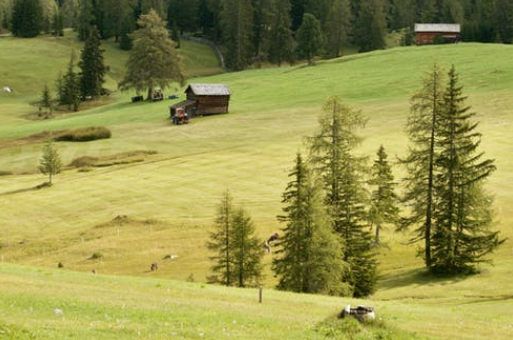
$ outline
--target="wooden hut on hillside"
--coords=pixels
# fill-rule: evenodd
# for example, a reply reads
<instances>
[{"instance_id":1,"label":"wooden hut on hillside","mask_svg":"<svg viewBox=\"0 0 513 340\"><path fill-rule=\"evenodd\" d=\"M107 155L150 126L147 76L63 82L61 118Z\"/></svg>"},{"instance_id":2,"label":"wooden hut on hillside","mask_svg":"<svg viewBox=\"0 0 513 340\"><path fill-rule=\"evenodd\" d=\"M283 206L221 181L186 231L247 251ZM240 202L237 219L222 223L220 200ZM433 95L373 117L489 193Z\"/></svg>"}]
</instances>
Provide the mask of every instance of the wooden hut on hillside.
<instances>
[{"instance_id":1,"label":"wooden hut on hillside","mask_svg":"<svg viewBox=\"0 0 513 340\"><path fill-rule=\"evenodd\" d=\"M417 45L426 45L438 43L455 43L461 41L461 31L460 24L421 24L417 23L415 26L415 39Z\"/></svg>"},{"instance_id":2,"label":"wooden hut on hillside","mask_svg":"<svg viewBox=\"0 0 513 340\"><path fill-rule=\"evenodd\" d=\"M175 114L177 109L183 108L190 117L214 114L228 113L230 96L230 91L227 85L223 84L205 84L197 83L195 84L191 84L185 89L186 100L182 101L171 106L170 111L171 117Z\"/></svg>"}]
</instances>

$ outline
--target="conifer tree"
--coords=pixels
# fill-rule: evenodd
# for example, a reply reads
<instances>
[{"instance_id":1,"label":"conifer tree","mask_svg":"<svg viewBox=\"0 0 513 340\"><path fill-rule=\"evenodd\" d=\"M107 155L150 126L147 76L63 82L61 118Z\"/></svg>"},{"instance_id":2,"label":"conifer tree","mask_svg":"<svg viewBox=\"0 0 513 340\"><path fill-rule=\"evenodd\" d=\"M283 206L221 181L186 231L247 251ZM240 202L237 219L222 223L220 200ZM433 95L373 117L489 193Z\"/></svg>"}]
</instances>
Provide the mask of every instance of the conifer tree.
<instances>
[{"instance_id":1,"label":"conifer tree","mask_svg":"<svg viewBox=\"0 0 513 340\"><path fill-rule=\"evenodd\" d=\"M210 238L206 245L208 249L216 253L215 256L210 257L210 260L214 261L214 265L212 267L212 272L219 274L219 276L214 276L211 280L212 283L220 283L226 286L230 286L234 284L236 279L235 275L233 247L232 243L233 223L233 217L234 212L233 200L229 191L225 191L219 204L217 211L215 222L215 230L210 234Z\"/></svg>"},{"instance_id":2,"label":"conifer tree","mask_svg":"<svg viewBox=\"0 0 513 340\"><path fill-rule=\"evenodd\" d=\"M348 43L348 36L349 36L352 19L352 15L349 0L333 0L328 16L328 19L326 27L327 42L326 47L327 56L333 58L341 56L343 47Z\"/></svg>"},{"instance_id":3,"label":"conifer tree","mask_svg":"<svg viewBox=\"0 0 513 340\"><path fill-rule=\"evenodd\" d=\"M250 64L250 60L252 49L253 19L253 9L251 5L251 0L221 0L221 11L220 15L223 37L223 41L226 48L226 65L228 69L235 71L243 70Z\"/></svg>"},{"instance_id":4,"label":"conifer tree","mask_svg":"<svg viewBox=\"0 0 513 340\"><path fill-rule=\"evenodd\" d=\"M44 108L46 111L46 115L45 117L51 116L51 115L53 111L53 101L51 93L49 87L45 84L42 95L40 103L40 110Z\"/></svg>"},{"instance_id":5,"label":"conifer tree","mask_svg":"<svg viewBox=\"0 0 513 340\"><path fill-rule=\"evenodd\" d=\"M43 149L43 154L40 160L40 164L38 167L41 173L49 176L48 185L52 185L52 180L55 175L60 173L62 165L60 157L51 137L50 137L46 143Z\"/></svg>"},{"instance_id":6,"label":"conifer tree","mask_svg":"<svg viewBox=\"0 0 513 340\"><path fill-rule=\"evenodd\" d=\"M372 246L372 236L369 230L369 225L367 208L368 196L364 186L364 174L367 170L365 164L365 158L354 155L354 148L360 143L361 139L356 133L357 129L364 126L365 120L360 113L343 104L337 97L329 97L325 104L324 112L319 121L320 129L310 140L310 161L321 176L326 194L326 202L328 206L333 229L339 234L343 241L342 259L349 264L349 276L346 281L352 286L354 296L365 296L370 294L374 291L377 278L375 255Z\"/></svg>"},{"instance_id":7,"label":"conifer tree","mask_svg":"<svg viewBox=\"0 0 513 340\"><path fill-rule=\"evenodd\" d=\"M60 9L56 9L52 22L52 34L57 37L65 35L64 34L63 27L63 17L62 12Z\"/></svg>"},{"instance_id":8,"label":"conifer tree","mask_svg":"<svg viewBox=\"0 0 513 340\"><path fill-rule=\"evenodd\" d=\"M164 21L162 21L155 11L151 11L146 15L142 15L138 22L140 28L132 34L133 40L133 47L130 53L125 78L120 82L119 86L122 90L135 89L138 93L143 90L147 89L147 101L153 98L154 90L158 87L164 89L170 85L173 81L183 83L184 77L179 63L179 59L175 48L175 44L170 38Z\"/></svg>"},{"instance_id":9,"label":"conifer tree","mask_svg":"<svg viewBox=\"0 0 513 340\"><path fill-rule=\"evenodd\" d=\"M313 60L315 56L320 54L322 49L324 45L325 40L323 34L320 23L313 15L309 13L305 13L301 25L296 33L297 44L297 48L299 57L304 58L308 61L308 65L312 65L314 64Z\"/></svg>"},{"instance_id":10,"label":"conifer tree","mask_svg":"<svg viewBox=\"0 0 513 340\"><path fill-rule=\"evenodd\" d=\"M78 38L80 41L84 41L88 38L92 28L96 25L97 21L94 15L94 9L93 5L92 0L81 0L79 10L77 17L77 26Z\"/></svg>"},{"instance_id":11,"label":"conifer tree","mask_svg":"<svg viewBox=\"0 0 513 340\"><path fill-rule=\"evenodd\" d=\"M283 195L283 215L278 216L279 221L286 224L283 230L283 236L278 240L276 256L273 260L273 269L279 279L278 288L302 293L320 293L336 295L350 295L351 287L345 282L344 277L347 273L347 264L341 259L342 244L332 229L325 208L320 189L316 184L309 169L299 153L296 158L295 166L289 175L291 179Z\"/></svg>"},{"instance_id":12,"label":"conifer tree","mask_svg":"<svg viewBox=\"0 0 513 340\"><path fill-rule=\"evenodd\" d=\"M376 188L372 191L371 200L370 219L375 230L375 236L374 240L375 244L380 244L380 232L384 224L391 224L396 225L399 219L398 197L395 192L395 185L391 167L387 159L388 157L383 146L381 145L377 153L377 157L372 167L372 178L368 183Z\"/></svg>"},{"instance_id":13,"label":"conifer tree","mask_svg":"<svg viewBox=\"0 0 513 340\"><path fill-rule=\"evenodd\" d=\"M435 162L438 152L435 147L437 135L438 119L443 108L443 72L439 66L434 64L430 73L425 76L422 89L412 97L411 113L408 119L406 130L410 141L407 158L401 160L408 172L404 181L406 185L403 200L410 209L411 214L402 221L401 229L416 226L413 242L424 240L424 260L427 267L432 265L431 242L435 209L434 189L435 183Z\"/></svg>"},{"instance_id":14,"label":"conifer tree","mask_svg":"<svg viewBox=\"0 0 513 340\"><path fill-rule=\"evenodd\" d=\"M80 77L80 85L81 95L83 98L90 97L94 98L102 95L103 89L104 77L106 72L106 68L104 64L103 55L104 50L100 47L101 45L99 32L93 27L81 53L81 59L78 64L81 70Z\"/></svg>"},{"instance_id":15,"label":"conifer tree","mask_svg":"<svg viewBox=\"0 0 513 340\"><path fill-rule=\"evenodd\" d=\"M290 12L291 9L289 0L274 0L272 3L274 7L274 14L271 28L269 33L270 37L269 56L269 61L279 66L284 62L288 62L289 64L293 64L295 60L295 43L291 29Z\"/></svg>"},{"instance_id":16,"label":"conifer tree","mask_svg":"<svg viewBox=\"0 0 513 340\"><path fill-rule=\"evenodd\" d=\"M360 6L360 8L356 17L354 40L355 44L360 47L359 52L366 52L385 48L385 34L387 33L386 16L384 8L383 0L363 0Z\"/></svg>"},{"instance_id":17,"label":"conifer tree","mask_svg":"<svg viewBox=\"0 0 513 340\"><path fill-rule=\"evenodd\" d=\"M28 38L38 36L42 29L43 17L43 9L40 0L15 0L13 4L11 26L12 24L12 32L14 36Z\"/></svg>"},{"instance_id":18,"label":"conifer tree","mask_svg":"<svg viewBox=\"0 0 513 340\"><path fill-rule=\"evenodd\" d=\"M485 256L494 251L503 241L499 239L499 232L488 230L492 221L491 202L491 197L484 192L483 183L496 168L492 159L482 160L484 153L477 151L480 143L481 134L476 131L478 124L472 121L475 115L465 103L466 99L463 95L454 66L448 72L448 84L443 97L443 109L439 117L437 146L441 149L436 160L438 170L435 190L437 199L436 228L433 238L433 263L431 267L432 271L445 274L460 274L474 271L476 264L486 261Z\"/></svg>"},{"instance_id":19,"label":"conifer tree","mask_svg":"<svg viewBox=\"0 0 513 340\"><path fill-rule=\"evenodd\" d=\"M134 30L135 22L134 24L133 20L130 15L127 15L123 20L122 26L121 27L119 45L120 49L127 51L132 49L133 45L133 40L132 42L131 34Z\"/></svg>"},{"instance_id":20,"label":"conifer tree","mask_svg":"<svg viewBox=\"0 0 513 340\"><path fill-rule=\"evenodd\" d=\"M73 68L75 68L74 61L75 58L74 53L72 53L68 67L67 71L58 82L59 84L59 103L62 105L67 105L69 111L72 107L74 111L78 111L80 103L80 78Z\"/></svg>"},{"instance_id":21,"label":"conifer tree","mask_svg":"<svg viewBox=\"0 0 513 340\"><path fill-rule=\"evenodd\" d=\"M259 284L262 278L262 260L264 252L261 241L255 235L255 228L248 213L242 208L236 208L233 213L232 220L233 229L231 235L231 243L233 258L233 272L235 280L234 284L239 287L253 287Z\"/></svg>"}]
</instances>

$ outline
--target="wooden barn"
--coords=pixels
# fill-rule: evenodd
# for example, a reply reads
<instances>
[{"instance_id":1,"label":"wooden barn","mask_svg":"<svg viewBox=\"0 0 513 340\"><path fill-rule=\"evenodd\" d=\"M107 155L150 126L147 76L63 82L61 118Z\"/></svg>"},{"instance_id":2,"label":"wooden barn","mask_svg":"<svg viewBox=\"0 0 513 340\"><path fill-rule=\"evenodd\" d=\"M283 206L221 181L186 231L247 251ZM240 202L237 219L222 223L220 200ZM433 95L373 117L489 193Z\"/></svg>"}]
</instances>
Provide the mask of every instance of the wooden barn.
<instances>
[{"instance_id":1,"label":"wooden barn","mask_svg":"<svg viewBox=\"0 0 513 340\"><path fill-rule=\"evenodd\" d=\"M461 37L461 33L460 24L415 24L415 39L417 45L426 45L438 43L455 43L460 41Z\"/></svg>"},{"instance_id":2,"label":"wooden barn","mask_svg":"<svg viewBox=\"0 0 513 340\"><path fill-rule=\"evenodd\" d=\"M170 107L170 115L173 117L177 109L183 108L190 117L214 114L228 113L230 96L230 91L227 85L223 84L203 84L198 83L194 84L190 84L185 90L186 96L186 100L180 102L175 104Z\"/></svg>"}]
</instances>

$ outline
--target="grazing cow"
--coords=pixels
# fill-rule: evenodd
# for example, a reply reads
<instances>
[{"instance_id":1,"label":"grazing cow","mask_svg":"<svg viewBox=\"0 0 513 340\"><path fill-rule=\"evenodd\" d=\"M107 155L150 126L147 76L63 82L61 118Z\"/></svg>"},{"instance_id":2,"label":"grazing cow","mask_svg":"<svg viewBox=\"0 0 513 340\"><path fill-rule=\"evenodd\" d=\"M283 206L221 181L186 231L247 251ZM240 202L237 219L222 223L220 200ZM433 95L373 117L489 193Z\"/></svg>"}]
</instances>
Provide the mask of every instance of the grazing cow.
<instances>
[{"instance_id":1,"label":"grazing cow","mask_svg":"<svg viewBox=\"0 0 513 340\"><path fill-rule=\"evenodd\" d=\"M152 263L150 268L152 272L153 271L157 271L158 267L157 263Z\"/></svg>"},{"instance_id":2,"label":"grazing cow","mask_svg":"<svg viewBox=\"0 0 513 340\"><path fill-rule=\"evenodd\" d=\"M266 253L268 253L268 255L271 251L271 243L278 239L279 238L279 234L276 232L270 236L264 243L264 248L266 249Z\"/></svg>"},{"instance_id":3,"label":"grazing cow","mask_svg":"<svg viewBox=\"0 0 513 340\"><path fill-rule=\"evenodd\" d=\"M350 307L352 306L348 305L339 313L338 318L344 318L347 316L351 316L357 319L358 321L363 322L371 320L374 320L375 318L374 308L371 306L357 306L356 308L352 308Z\"/></svg>"}]
</instances>

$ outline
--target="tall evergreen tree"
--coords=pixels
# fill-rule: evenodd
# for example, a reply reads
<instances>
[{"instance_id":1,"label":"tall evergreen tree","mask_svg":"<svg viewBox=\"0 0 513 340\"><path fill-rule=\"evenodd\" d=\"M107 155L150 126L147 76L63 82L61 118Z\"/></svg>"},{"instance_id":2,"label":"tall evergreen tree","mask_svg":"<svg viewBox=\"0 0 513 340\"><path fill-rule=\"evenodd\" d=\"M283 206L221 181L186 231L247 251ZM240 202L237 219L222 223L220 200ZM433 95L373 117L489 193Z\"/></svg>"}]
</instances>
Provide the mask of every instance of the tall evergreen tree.
<instances>
[{"instance_id":1,"label":"tall evergreen tree","mask_svg":"<svg viewBox=\"0 0 513 340\"><path fill-rule=\"evenodd\" d=\"M220 16L223 35L223 41L226 48L226 65L228 69L236 71L245 69L249 65L252 49L253 17L253 10L251 4L251 0L221 0L221 11Z\"/></svg>"},{"instance_id":2,"label":"tall evergreen tree","mask_svg":"<svg viewBox=\"0 0 513 340\"><path fill-rule=\"evenodd\" d=\"M308 65L314 65L314 60L313 62L314 57L320 54L323 47L324 47L325 39L321 27L320 22L311 14L305 12L302 23L298 30L296 34L298 55L299 57L304 58L308 61Z\"/></svg>"},{"instance_id":3,"label":"tall evergreen tree","mask_svg":"<svg viewBox=\"0 0 513 340\"><path fill-rule=\"evenodd\" d=\"M384 9L384 5L383 0L362 0L356 19L354 31L354 43L359 47L359 52L366 52L385 48L385 35L387 31L386 15Z\"/></svg>"},{"instance_id":4,"label":"tall evergreen tree","mask_svg":"<svg viewBox=\"0 0 513 340\"><path fill-rule=\"evenodd\" d=\"M353 288L354 296L365 296L370 294L374 291L377 278L375 255L372 246L372 236L369 230L368 214L366 208L368 201L368 196L364 186L364 175L367 171L365 164L365 158L354 156L354 148L360 143L361 139L356 133L357 129L364 126L365 120L360 113L343 104L337 97L329 97L325 104L324 112L319 121L320 129L310 140L310 160L317 171L321 174L326 194L326 202L328 206L333 228L341 237L344 243L342 259L349 264L349 273L348 282Z\"/></svg>"},{"instance_id":5,"label":"tall evergreen tree","mask_svg":"<svg viewBox=\"0 0 513 340\"><path fill-rule=\"evenodd\" d=\"M474 271L477 263L486 261L485 256L492 252L503 242L499 238L499 232L488 230L492 220L491 203L491 197L484 192L482 183L496 168L492 159L481 160L484 153L478 151L481 134L476 131L478 124L471 120L476 115L470 112L470 107L465 104L466 99L463 95L454 66L448 73L448 84L444 94L443 103L444 107L441 113L438 126L439 132L438 146L440 150L436 162L438 170L436 185L437 209L436 219L437 227L433 237L433 262L431 269L435 272L447 274L458 274Z\"/></svg>"},{"instance_id":6,"label":"tall evergreen tree","mask_svg":"<svg viewBox=\"0 0 513 340\"><path fill-rule=\"evenodd\" d=\"M40 112L43 108L44 109L46 110L45 114L45 118L47 118L52 115L53 111L53 99L49 88L47 84L45 84L42 94L40 104Z\"/></svg>"},{"instance_id":7,"label":"tall evergreen tree","mask_svg":"<svg viewBox=\"0 0 513 340\"><path fill-rule=\"evenodd\" d=\"M66 74L58 81L59 85L59 103L62 105L67 105L69 111L72 107L74 111L78 111L80 103L80 78L73 68L75 68L74 61L75 58L74 53L72 53Z\"/></svg>"},{"instance_id":8,"label":"tall evergreen tree","mask_svg":"<svg viewBox=\"0 0 513 340\"><path fill-rule=\"evenodd\" d=\"M260 59L266 58L269 48L270 42L270 30L272 26L273 9L275 0L251 0L253 11L253 31L252 35L253 47L253 55ZM288 3L290 0L283 0L280 2Z\"/></svg>"},{"instance_id":9,"label":"tall evergreen tree","mask_svg":"<svg viewBox=\"0 0 513 340\"><path fill-rule=\"evenodd\" d=\"M293 64L295 60L295 43L291 29L290 12L290 4L289 0L275 0L271 3L273 4L274 13L272 25L269 33L270 37L269 56L269 61L279 66L284 62L288 62L289 64Z\"/></svg>"},{"instance_id":10,"label":"tall evergreen tree","mask_svg":"<svg viewBox=\"0 0 513 340\"><path fill-rule=\"evenodd\" d=\"M497 29L501 42L508 44L513 43L513 2L506 0L496 0L496 19Z\"/></svg>"},{"instance_id":11,"label":"tall evergreen tree","mask_svg":"<svg viewBox=\"0 0 513 340\"><path fill-rule=\"evenodd\" d=\"M220 277L216 275L211 281L213 283L220 283L227 286L230 286L234 284L236 279L234 265L234 258L232 242L233 226L233 218L234 211L233 200L229 192L230 191L225 191L217 209L217 212L215 222L215 230L210 234L210 238L206 245L208 249L216 253L216 255L209 258L215 263L212 267L212 271L220 275Z\"/></svg>"},{"instance_id":12,"label":"tall evergreen tree","mask_svg":"<svg viewBox=\"0 0 513 340\"><path fill-rule=\"evenodd\" d=\"M352 24L352 16L349 0L333 0L328 16L328 20L326 26L326 30L327 41L326 48L327 56L333 58L341 56L343 47L348 44L348 37L350 32L350 28Z\"/></svg>"},{"instance_id":13,"label":"tall evergreen tree","mask_svg":"<svg viewBox=\"0 0 513 340\"><path fill-rule=\"evenodd\" d=\"M11 26L12 24L12 34L15 36L28 38L38 36L42 29L43 15L43 11L40 0L15 0L13 4Z\"/></svg>"},{"instance_id":14,"label":"tall evergreen tree","mask_svg":"<svg viewBox=\"0 0 513 340\"><path fill-rule=\"evenodd\" d=\"M133 33L133 47L130 53L125 77L119 85L122 90L135 89L138 93L143 90L147 89L147 99L152 100L154 91L158 87L164 89L170 85L173 81L183 83L184 77L179 62L175 47L175 43L171 40L165 24L154 10L146 15L142 15L137 24L141 27Z\"/></svg>"},{"instance_id":15,"label":"tall evergreen tree","mask_svg":"<svg viewBox=\"0 0 513 340\"><path fill-rule=\"evenodd\" d=\"M48 184L52 186L53 177L61 172L62 163L58 152L53 142L53 139L50 137L43 148L43 154L40 160L40 164L38 167L41 173L49 176Z\"/></svg>"},{"instance_id":16,"label":"tall evergreen tree","mask_svg":"<svg viewBox=\"0 0 513 340\"><path fill-rule=\"evenodd\" d=\"M391 167L387 159L388 157L383 146L381 145L377 153L377 157L372 167L372 178L368 183L375 188L373 191L371 197L371 201L370 218L372 225L375 229L375 237L374 241L376 244L380 244L380 232L384 224L388 224L397 225L399 218L398 197L395 191L395 185Z\"/></svg>"},{"instance_id":17,"label":"tall evergreen tree","mask_svg":"<svg viewBox=\"0 0 513 340\"><path fill-rule=\"evenodd\" d=\"M437 135L438 119L443 108L443 72L438 65L434 64L430 73L424 78L422 89L412 97L411 113L409 117L406 129L410 140L409 155L400 161L406 166L407 172L405 180L406 187L403 200L410 207L411 215L405 218L402 223L402 228L417 226L413 242L424 240L424 259L426 266L430 267L432 263L431 244L435 206L434 192L435 180L435 160L439 154L435 147Z\"/></svg>"},{"instance_id":18,"label":"tall evergreen tree","mask_svg":"<svg viewBox=\"0 0 513 340\"><path fill-rule=\"evenodd\" d=\"M170 30L174 29L172 25L176 22L177 27L181 33L188 32L195 32L198 27L198 21L197 16L199 9L199 4L198 0L169 0L167 10L167 15L168 29Z\"/></svg>"},{"instance_id":19,"label":"tall evergreen tree","mask_svg":"<svg viewBox=\"0 0 513 340\"><path fill-rule=\"evenodd\" d=\"M133 19L130 15L128 15L124 17L123 22L121 27L119 45L120 49L127 51L131 49L132 49L133 45L131 34L134 30L135 28L135 23Z\"/></svg>"},{"instance_id":20,"label":"tall evergreen tree","mask_svg":"<svg viewBox=\"0 0 513 340\"><path fill-rule=\"evenodd\" d=\"M92 29L96 24L96 19L94 15L94 9L92 0L81 0L80 3L79 12L77 16L77 25L78 39L81 41L85 41L88 37Z\"/></svg>"},{"instance_id":21,"label":"tall evergreen tree","mask_svg":"<svg viewBox=\"0 0 513 340\"><path fill-rule=\"evenodd\" d=\"M89 36L81 53L81 59L78 64L81 70L80 77L80 84L81 94L83 98L88 97L92 97L94 98L102 95L103 89L104 77L106 72L106 68L104 64L103 54L104 50L101 47L100 36L98 31L94 28L93 28Z\"/></svg>"},{"instance_id":22,"label":"tall evergreen tree","mask_svg":"<svg viewBox=\"0 0 513 340\"><path fill-rule=\"evenodd\" d=\"M324 205L320 189L316 184L311 173L299 153L296 158L295 166L289 175L291 179L283 195L283 202L285 206L283 210L284 215L278 216L279 221L286 224L283 230L283 235L277 243L278 250L274 259L272 267L279 279L278 288L302 293L319 293L337 295L350 295L351 289L344 278L347 273L347 264L343 262L341 254L342 244L332 229Z\"/></svg>"},{"instance_id":23,"label":"tall evergreen tree","mask_svg":"<svg viewBox=\"0 0 513 340\"><path fill-rule=\"evenodd\" d=\"M242 208L236 208L233 213L232 220L233 230L230 236L232 239L231 243L233 258L233 272L236 280L234 283L239 287L249 287L258 285L261 281L262 277L262 259L264 254L264 250L262 246L262 242L255 236L255 228L248 213Z\"/></svg>"}]
</instances>

